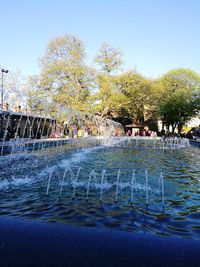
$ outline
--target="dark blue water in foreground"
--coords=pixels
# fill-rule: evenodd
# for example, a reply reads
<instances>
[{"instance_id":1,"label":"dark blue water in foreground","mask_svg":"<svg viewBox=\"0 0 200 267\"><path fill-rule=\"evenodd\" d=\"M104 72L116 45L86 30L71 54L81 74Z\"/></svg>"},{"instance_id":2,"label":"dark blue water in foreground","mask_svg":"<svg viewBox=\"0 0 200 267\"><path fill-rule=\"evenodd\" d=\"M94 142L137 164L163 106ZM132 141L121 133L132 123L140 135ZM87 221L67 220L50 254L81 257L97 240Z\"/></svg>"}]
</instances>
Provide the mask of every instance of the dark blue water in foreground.
<instances>
[{"instance_id":1,"label":"dark blue water in foreground","mask_svg":"<svg viewBox=\"0 0 200 267\"><path fill-rule=\"evenodd\" d=\"M74 147L66 146L46 149L39 151L2 157L0 164L0 215L7 214L16 217L24 217L35 219L95 227L114 228L118 230L176 236L192 239L200 239L200 149L196 147L181 149L166 150L140 147L131 149L115 147L96 147L83 143Z\"/></svg>"}]
</instances>

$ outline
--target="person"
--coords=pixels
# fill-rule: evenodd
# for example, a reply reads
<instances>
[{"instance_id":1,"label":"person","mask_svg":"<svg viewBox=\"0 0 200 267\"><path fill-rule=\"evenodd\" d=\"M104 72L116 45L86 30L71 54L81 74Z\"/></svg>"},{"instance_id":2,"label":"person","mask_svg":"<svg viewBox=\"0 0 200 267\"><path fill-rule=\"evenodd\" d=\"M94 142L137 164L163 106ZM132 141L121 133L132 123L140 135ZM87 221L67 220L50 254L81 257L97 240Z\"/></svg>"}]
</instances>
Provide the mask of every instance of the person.
<instances>
[{"instance_id":1,"label":"person","mask_svg":"<svg viewBox=\"0 0 200 267\"><path fill-rule=\"evenodd\" d=\"M135 133L135 136L139 136L139 132L138 129Z\"/></svg>"},{"instance_id":2,"label":"person","mask_svg":"<svg viewBox=\"0 0 200 267\"><path fill-rule=\"evenodd\" d=\"M84 137L87 137L88 135L88 131L86 127L84 130Z\"/></svg>"},{"instance_id":3,"label":"person","mask_svg":"<svg viewBox=\"0 0 200 267\"><path fill-rule=\"evenodd\" d=\"M88 127L87 129L88 135L91 135L92 131L91 132L91 128Z\"/></svg>"},{"instance_id":4,"label":"person","mask_svg":"<svg viewBox=\"0 0 200 267\"><path fill-rule=\"evenodd\" d=\"M131 132L130 129L129 129L126 134L127 136L131 136Z\"/></svg>"},{"instance_id":5,"label":"person","mask_svg":"<svg viewBox=\"0 0 200 267\"><path fill-rule=\"evenodd\" d=\"M69 127L68 129L67 124L64 129L64 135L67 136L69 135Z\"/></svg>"},{"instance_id":6,"label":"person","mask_svg":"<svg viewBox=\"0 0 200 267\"><path fill-rule=\"evenodd\" d=\"M150 138L152 131L150 130L148 130L146 134L146 136L149 136Z\"/></svg>"},{"instance_id":7,"label":"person","mask_svg":"<svg viewBox=\"0 0 200 267\"><path fill-rule=\"evenodd\" d=\"M75 124L72 129L72 138L77 138L77 128Z\"/></svg>"},{"instance_id":8,"label":"person","mask_svg":"<svg viewBox=\"0 0 200 267\"><path fill-rule=\"evenodd\" d=\"M141 136L146 136L146 130L144 128L141 133Z\"/></svg>"}]
</instances>

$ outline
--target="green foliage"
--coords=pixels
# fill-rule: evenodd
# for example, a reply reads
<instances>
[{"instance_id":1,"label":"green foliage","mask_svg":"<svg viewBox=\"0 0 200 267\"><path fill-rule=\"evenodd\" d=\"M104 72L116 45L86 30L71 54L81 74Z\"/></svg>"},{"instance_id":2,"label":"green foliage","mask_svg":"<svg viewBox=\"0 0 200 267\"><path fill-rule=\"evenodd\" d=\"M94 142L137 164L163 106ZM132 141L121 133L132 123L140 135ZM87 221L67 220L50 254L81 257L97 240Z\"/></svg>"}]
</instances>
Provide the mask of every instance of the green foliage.
<instances>
[{"instance_id":1,"label":"green foliage","mask_svg":"<svg viewBox=\"0 0 200 267\"><path fill-rule=\"evenodd\" d=\"M159 113L163 120L165 124L172 126L173 132L177 125L180 132L184 124L188 121L193 117L199 113L200 109L200 77L194 72L188 69L175 69L165 74L158 82L161 88L160 93L158 97L159 105Z\"/></svg>"},{"instance_id":2,"label":"green foliage","mask_svg":"<svg viewBox=\"0 0 200 267\"><path fill-rule=\"evenodd\" d=\"M51 97L51 93L49 89L44 87L42 83L41 84L40 76L30 76L27 84L28 90L27 88L28 94L28 104L31 111L35 113L44 113L44 115L48 116L51 112L51 104L52 100Z\"/></svg>"},{"instance_id":3,"label":"green foliage","mask_svg":"<svg viewBox=\"0 0 200 267\"><path fill-rule=\"evenodd\" d=\"M116 82L117 87L118 87L120 92L124 95L124 100L123 105L121 109L121 114L125 114L132 118L135 123L138 124L143 124L145 119L146 111L150 116L150 111L152 107L151 102L151 86L152 82L141 75L135 72L128 72L126 73L121 75Z\"/></svg>"},{"instance_id":4,"label":"green foliage","mask_svg":"<svg viewBox=\"0 0 200 267\"><path fill-rule=\"evenodd\" d=\"M41 61L41 73L37 76L30 77L28 84L28 102L32 111L39 111L56 116L59 120L61 118L57 107L60 106L99 115L106 118L118 118L122 121L131 120L136 124L143 126L149 121L153 125L160 117L167 126L172 126L173 130L177 126L180 132L183 125L200 111L200 77L194 72L188 69L176 69L168 72L159 79L154 81L147 78L138 73L131 71L119 74L118 72L122 65L122 51L104 43L97 54L95 61L100 67L100 71L86 65L85 60L86 57L85 48L82 42L78 37L70 35L66 35L54 39L49 42L46 52Z\"/></svg>"},{"instance_id":5,"label":"green foliage","mask_svg":"<svg viewBox=\"0 0 200 267\"><path fill-rule=\"evenodd\" d=\"M114 118L118 116L119 111L122 107L123 103L126 99L125 95L121 93L116 85L116 79L118 79L118 76L111 76L107 74L103 73L100 73L98 77L98 85L99 89L97 93L95 94L96 100L96 111L100 116L110 118Z\"/></svg>"},{"instance_id":6,"label":"green foliage","mask_svg":"<svg viewBox=\"0 0 200 267\"><path fill-rule=\"evenodd\" d=\"M93 69L86 66L84 61L85 59L85 50L84 46L78 37L73 36L69 35L65 35L54 39L49 42L46 53L45 54L41 61L42 63L42 70L37 82L30 84L31 86L32 102L34 98L33 94L37 100L38 98L38 105L41 106L40 102L42 98L43 93L41 88L46 88L51 96L52 104L60 104L67 107L79 110L84 111L87 103L87 99L91 91L95 85L95 73Z\"/></svg>"}]
</instances>

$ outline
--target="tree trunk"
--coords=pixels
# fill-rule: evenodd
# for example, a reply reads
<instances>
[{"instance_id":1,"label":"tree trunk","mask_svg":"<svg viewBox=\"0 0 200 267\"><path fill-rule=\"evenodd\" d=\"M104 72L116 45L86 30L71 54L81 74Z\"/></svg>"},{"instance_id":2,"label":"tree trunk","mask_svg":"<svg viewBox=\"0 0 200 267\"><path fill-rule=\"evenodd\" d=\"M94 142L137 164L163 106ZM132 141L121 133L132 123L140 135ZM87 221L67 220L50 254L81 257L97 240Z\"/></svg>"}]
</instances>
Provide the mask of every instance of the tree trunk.
<instances>
[{"instance_id":1,"label":"tree trunk","mask_svg":"<svg viewBox=\"0 0 200 267\"><path fill-rule=\"evenodd\" d=\"M164 131L164 127L165 125L164 120L162 120L162 131Z\"/></svg>"},{"instance_id":2,"label":"tree trunk","mask_svg":"<svg viewBox=\"0 0 200 267\"><path fill-rule=\"evenodd\" d=\"M167 125L167 131L169 131L170 126L171 125L167 123L166 127Z\"/></svg>"},{"instance_id":3,"label":"tree trunk","mask_svg":"<svg viewBox=\"0 0 200 267\"><path fill-rule=\"evenodd\" d=\"M172 133L174 134L176 128L176 124L173 124L172 127Z\"/></svg>"},{"instance_id":4,"label":"tree trunk","mask_svg":"<svg viewBox=\"0 0 200 267\"><path fill-rule=\"evenodd\" d=\"M180 122L178 125L178 133L181 134L183 126L182 122L181 124Z\"/></svg>"}]
</instances>

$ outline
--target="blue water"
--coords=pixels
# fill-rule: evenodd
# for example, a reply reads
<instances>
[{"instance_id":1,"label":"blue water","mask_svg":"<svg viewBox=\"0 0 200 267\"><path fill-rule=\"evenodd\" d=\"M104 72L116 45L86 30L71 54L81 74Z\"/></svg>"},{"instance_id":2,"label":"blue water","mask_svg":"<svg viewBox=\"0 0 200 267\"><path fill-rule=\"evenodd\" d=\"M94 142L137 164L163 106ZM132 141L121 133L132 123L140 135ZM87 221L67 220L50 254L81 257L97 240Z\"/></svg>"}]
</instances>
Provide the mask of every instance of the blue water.
<instances>
[{"instance_id":1,"label":"blue water","mask_svg":"<svg viewBox=\"0 0 200 267\"><path fill-rule=\"evenodd\" d=\"M97 144L83 142L74 146L69 145L14 155L2 157L0 164L0 214L5 215L60 222L68 224L85 225L93 227L103 227L120 230L165 235L179 236L185 238L200 239L200 149L195 147L176 149L155 149L146 147L131 148L96 146ZM161 179L163 175L163 184Z\"/></svg>"}]
</instances>

